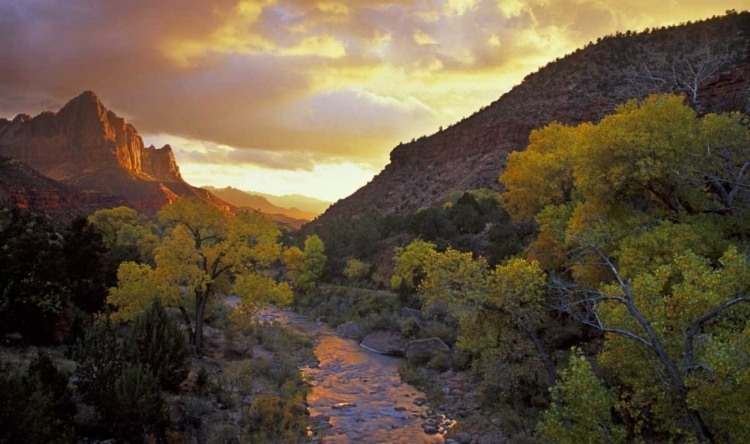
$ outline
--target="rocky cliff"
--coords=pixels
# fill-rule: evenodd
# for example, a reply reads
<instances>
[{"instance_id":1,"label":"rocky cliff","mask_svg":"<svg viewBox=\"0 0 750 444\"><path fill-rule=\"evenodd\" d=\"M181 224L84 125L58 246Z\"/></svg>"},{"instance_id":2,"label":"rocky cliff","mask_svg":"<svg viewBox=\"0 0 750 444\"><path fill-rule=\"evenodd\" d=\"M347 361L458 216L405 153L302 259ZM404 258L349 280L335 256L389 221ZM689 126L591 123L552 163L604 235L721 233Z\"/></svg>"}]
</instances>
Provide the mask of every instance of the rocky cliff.
<instances>
[{"instance_id":1,"label":"rocky cliff","mask_svg":"<svg viewBox=\"0 0 750 444\"><path fill-rule=\"evenodd\" d=\"M588 121L597 121L628 99L641 98L656 92L671 92L690 96L692 85L699 84L696 107L700 112L750 109L750 13L742 12L685 25L606 37L550 64L525 78L522 83L473 115L442 131L396 147L390 154L390 164L369 183L349 197L334 204L313 224L324 224L329 220L356 217L373 208L383 214L410 212L438 202L455 190L483 188L501 189L497 179L504 169L509 152L525 149L531 131L555 121L573 125ZM691 76L691 72L700 67L707 67L697 76Z\"/></svg>"},{"instance_id":2,"label":"rocky cliff","mask_svg":"<svg viewBox=\"0 0 750 444\"><path fill-rule=\"evenodd\" d=\"M205 191L191 186L182 179L170 145L161 148L145 147L142 139L134 127L105 107L93 92L88 91L69 101L58 113L44 112L33 118L24 114L19 115L11 121L0 119L0 155L20 160L46 176L81 190L121 196L138 210L153 213L177 197L199 197L208 203L229 212L232 206Z\"/></svg>"}]
</instances>

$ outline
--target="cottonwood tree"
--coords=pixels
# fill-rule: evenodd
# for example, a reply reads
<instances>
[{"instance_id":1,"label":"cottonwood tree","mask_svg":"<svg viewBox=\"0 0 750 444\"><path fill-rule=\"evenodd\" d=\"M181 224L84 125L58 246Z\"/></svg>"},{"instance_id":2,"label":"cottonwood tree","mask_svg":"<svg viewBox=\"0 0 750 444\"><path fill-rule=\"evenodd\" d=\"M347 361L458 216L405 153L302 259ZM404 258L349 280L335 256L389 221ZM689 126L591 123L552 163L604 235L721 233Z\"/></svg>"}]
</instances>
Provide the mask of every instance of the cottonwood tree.
<instances>
[{"instance_id":1,"label":"cottonwood tree","mask_svg":"<svg viewBox=\"0 0 750 444\"><path fill-rule=\"evenodd\" d=\"M719 394L733 398L730 387L743 394L750 392L750 388L741 383L748 375L748 353L750 349L745 323L737 320L748 319L750 309L739 306L750 302L750 268L747 257L732 246L720 258L718 267L714 267L709 260L687 249L675 256L674 261L652 270L638 273L626 279L611 259L594 245L586 245L614 277L614 282L595 287L557 280L553 280L559 297L558 308L584 324L610 335L602 360L626 372L626 381L639 389L642 400L647 392L656 404L665 407L676 401L678 408L686 412L692 427L700 441L714 440L716 434L709 425L733 422L732 427L722 431L729 436L747 436L750 430L741 418L726 418L724 412L719 413L705 399L719 400ZM657 363L652 368L638 369L621 361L627 356L647 360L650 354ZM746 358L727 359L726 353L738 353Z\"/></svg>"},{"instance_id":2,"label":"cottonwood tree","mask_svg":"<svg viewBox=\"0 0 750 444\"><path fill-rule=\"evenodd\" d=\"M308 293L312 292L317 288L317 284L321 277L324 269L327 258L325 254L325 247L320 237L316 235L312 235L307 237L304 244L304 257L300 267L300 272L298 280L298 284L299 288Z\"/></svg>"},{"instance_id":3,"label":"cottonwood tree","mask_svg":"<svg viewBox=\"0 0 750 444\"><path fill-rule=\"evenodd\" d=\"M285 273L287 278L294 286L298 285L298 281L301 273L301 269L305 256L304 252L294 245L283 252L282 260L286 268Z\"/></svg>"},{"instance_id":4,"label":"cottonwood tree","mask_svg":"<svg viewBox=\"0 0 750 444\"><path fill-rule=\"evenodd\" d=\"M89 222L96 226L102 234L105 245L111 250L117 248L126 248L130 247L137 250L141 261L148 262L153 260L154 251L159 243L159 229L153 221L143 214L139 213L131 208L122 206L117 208L97 210L89 218Z\"/></svg>"},{"instance_id":5,"label":"cottonwood tree","mask_svg":"<svg viewBox=\"0 0 750 444\"><path fill-rule=\"evenodd\" d=\"M537 332L547 317L544 303L545 295L545 275L537 263L515 258L490 269L483 257L474 258L471 253L462 253L449 247L445 252L430 254L424 265L425 276L417 290L422 299L422 310L428 316L444 318L447 323L458 323L457 346L479 357L478 366L484 378L483 386L501 390L496 395L509 397L518 392L519 386L529 382L536 387L535 374L539 367L546 376L546 383L541 384L541 388L554 385L556 380L555 366ZM502 372L497 370L498 365L503 366Z\"/></svg>"},{"instance_id":6,"label":"cottonwood tree","mask_svg":"<svg viewBox=\"0 0 750 444\"><path fill-rule=\"evenodd\" d=\"M750 394L750 343L748 291L750 282L747 253L748 165L750 158L750 134L737 115L708 115L701 118L677 96L653 96L640 103L630 102L597 124L574 127L549 126L534 136L528 152L512 154L503 180L507 188L504 203L514 219L535 219L539 232L528 253L546 259L542 265L554 277L550 281L557 297L557 309L586 325L604 332L604 345L598 360L621 385L619 411L632 424L633 433L658 432L671 439L738 441L749 434L744 398ZM559 172L551 192L541 193L546 164Z\"/></svg>"},{"instance_id":7,"label":"cottonwood tree","mask_svg":"<svg viewBox=\"0 0 750 444\"><path fill-rule=\"evenodd\" d=\"M291 300L291 289L285 284L278 284L263 271L279 258L281 247L277 240L280 233L275 223L258 212L243 211L231 216L196 199L179 199L163 208L158 214L159 221L169 230L156 252L156 268L128 263L121 264L121 278L117 288L112 290L108 301L119 310L114 316L129 319L141 312L154 295L161 296L164 304L180 307L184 318L189 322L186 303L190 301L194 304L194 332L191 336L191 343L196 353L201 353L203 320L208 306L217 292L226 293L233 291L240 299L237 312L250 317L261 304L273 301L285 303ZM187 289L187 296L180 293L181 287Z\"/></svg>"}]
</instances>

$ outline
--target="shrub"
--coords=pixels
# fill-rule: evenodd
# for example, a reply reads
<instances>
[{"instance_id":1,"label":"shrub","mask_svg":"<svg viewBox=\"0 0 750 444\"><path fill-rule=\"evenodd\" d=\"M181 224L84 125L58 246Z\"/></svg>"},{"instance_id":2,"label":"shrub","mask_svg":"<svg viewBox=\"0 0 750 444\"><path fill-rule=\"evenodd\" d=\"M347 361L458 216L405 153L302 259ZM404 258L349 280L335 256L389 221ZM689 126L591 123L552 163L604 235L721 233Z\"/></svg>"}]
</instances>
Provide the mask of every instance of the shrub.
<instances>
[{"instance_id":1,"label":"shrub","mask_svg":"<svg viewBox=\"0 0 750 444\"><path fill-rule=\"evenodd\" d=\"M60 444L75 442L75 432L73 420L77 410L75 405L71 400L71 393L68 388L68 378L56 368L46 353L39 352L30 364L25 375L0 366L0 439L0 443Z\"/></svg>"},{"instance_id":2,"label":"shrub","mask_svg":"<svg viewBox=\"0 0 750 444\"><path fill-rule=\"evenodd\" d=\"M178 324L169 317L159 299L155 298L150 306L138 316L133 325L127 343L127 348L133 359L139 361L150 369L157 377L165 390L175 390L187 376L189 371L191 352L185 337Z\"/></svg>"},{"instance_id":3,"label":"shrub","mask_svg":"<svg viewBox=\"0 0 750 444\"><path fill-rule=\"evenodd\" d=\"M146 434L164 435L165 405L159 379L150 364L141 363L139 359L152 356L159 362L164 362L159 350L168 350L169 347L143 348L147 350L141 355L135 353L133 347L140 342L138 333L130 334L126 345L119 339L115 328L110 321L108 316L88 328L74 350L74 359L79 363L77 371L80 390L86 400L94 405L102 414L105 424L110 431L120 437L134 443L142 442ZM141 331L151 331L154 338L159 338L163 330L152 328ZM153 324L144 321L135 330L144 326Z\"/></svg>"},{"instance_id":4,"label":"shrub","mask_svg":"<svg viewBox=\"0 0 750 444\"><path fill-rule=\"evenodd\" d=\"M165 402L160 387L160 381L149 369L139 363L126 365L114 383L113 397L105 404L105 416L109 419L112 431L134 444L142 442L147 434L153 434L160 438L164 433L166 418Z\"/></svg>"},{"instance_id":5,"label":"shrub","mask_svg":"<svg viewBox=\"0 0 750 444\"><path fill-rule=\"evenodd\" d=\"M82 338L77 344L73 351L73 359L78 362L77 373L79 380L79 388L84 397L94 405L101 406L110 400L114 389L114 383L121 373L125 359L122 346L117 337L116 330L107 315L105 318L95 323L85 331Z\"/></svg>"},{"instance_id":6,"label":"shrub","mask_svg":"<svg viewBox=\"0 0 750 444\"><path fill-rule=\"evenodd\" d=\"M276 436L280 428L283 417L283 410L284 402L280 397L270 394L265 393L256 397L253 401L246 419L251 430L264 432L268 438Z\"/></svg>"}]
</instances>

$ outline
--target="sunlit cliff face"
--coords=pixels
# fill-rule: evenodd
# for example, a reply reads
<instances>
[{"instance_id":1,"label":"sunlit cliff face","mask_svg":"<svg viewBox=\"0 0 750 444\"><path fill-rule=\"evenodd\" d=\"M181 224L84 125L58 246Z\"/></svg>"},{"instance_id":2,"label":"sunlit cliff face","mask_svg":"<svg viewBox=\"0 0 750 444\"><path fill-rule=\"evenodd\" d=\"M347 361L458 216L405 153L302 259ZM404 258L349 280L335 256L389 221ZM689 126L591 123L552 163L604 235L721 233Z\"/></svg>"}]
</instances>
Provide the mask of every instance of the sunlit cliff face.
<instances>
[{"instance_id":1,"label":"sunlit cliff face","mask_svg":"<svg viewBox=\"0 0 750 444\"><path fill-rule=\"evenodd\" d=\"M171 143L185 178L192 183L236 187L275 193L301 193L334 200L353 192L388 162L388 153L397 143L437 131L490 103L535 69L605 34L695 20L747 5L745 0L706 1L498 0L238 0L201 1L135 0L124 2L26 0L0 0L0 116L11 117L17 113L54 109L83 90L95 90L107 106L133 123L151 144Z\"/></svg>"}]
</instances>

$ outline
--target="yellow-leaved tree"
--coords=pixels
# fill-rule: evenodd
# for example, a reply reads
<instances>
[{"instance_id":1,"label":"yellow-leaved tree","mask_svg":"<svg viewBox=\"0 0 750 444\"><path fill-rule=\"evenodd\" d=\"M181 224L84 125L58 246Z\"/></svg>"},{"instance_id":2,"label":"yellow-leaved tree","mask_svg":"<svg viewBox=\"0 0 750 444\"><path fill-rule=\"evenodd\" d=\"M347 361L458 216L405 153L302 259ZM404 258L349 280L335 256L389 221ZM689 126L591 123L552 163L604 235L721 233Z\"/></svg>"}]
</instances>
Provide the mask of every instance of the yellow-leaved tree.
<instances>
[{"instance_id":1,"label":"yellow-leaved tree","mask_svg":"<svg viewBox=\"0 0 750 444\"><path fill-rule=\"evenodd\" d=\"M190 336L195 353L201 353L203 320L208 306L216 293L234 293L240 298L234 317L240 322L247 322L259 307L268 302L289 303L292 297L291 287L284 283L278 284L265 270L280 257L281 247L277 240L280 233L276 224L258 212L243 211L230 216L197 199L179 199L163 208L158 214L158 219L166 229L166 236L155 252L156 268L128 263L122 264L118 275L122 278L107 300L118 309L120 319L129 319L142 310L154 293L163 298L164 304L180 307L184 317L189 321L185 304L194 303L194 333Z\"/></svg>"},{"instance_id":2,"label":"yellow-leaved tree","mask_svg":"<svg viewBox=\"0 0 750 444\"><path fill-rule=\"evenodd\" d=\"M747 327L750 314L750 268L746 251L750 205L750 131L738 114L709 115L699 118L680 96L657 95L640 102L632 100L598 123L571 127L553 124L534 133L529 151L513 154L501 179L505 185L504 205L515 220L534 220L538 231L526 254L539 260L549 275L556 308L585 325L604 332L604 345L598 360L620 386L618 412L638 435L646 432L661 439L738 442L750 434L746 420L747 406L741 399L750 391L750 346Z\"/></svg>"},{"instance_id":3,"label":"yellow-leaved tree","mask_svg":"<svg viewBox=\"0 0 750 444\"><path fill-rule=\"evenodd\" d=\"M304 245L304 256L300 268L300 272L298 280L298 285L300 289L307 293L311 293L315 290L324 270L327 258L325 254L324 244L318 235L307 236Z\"/></svg>"}]
</instances>

